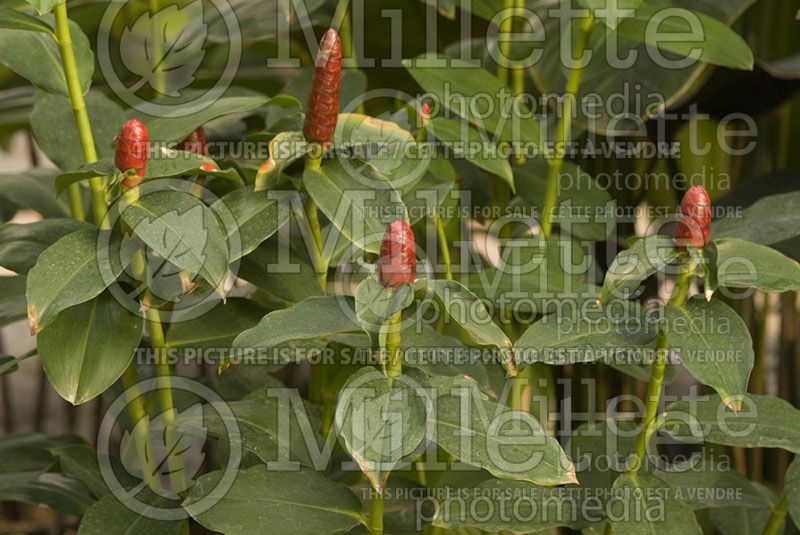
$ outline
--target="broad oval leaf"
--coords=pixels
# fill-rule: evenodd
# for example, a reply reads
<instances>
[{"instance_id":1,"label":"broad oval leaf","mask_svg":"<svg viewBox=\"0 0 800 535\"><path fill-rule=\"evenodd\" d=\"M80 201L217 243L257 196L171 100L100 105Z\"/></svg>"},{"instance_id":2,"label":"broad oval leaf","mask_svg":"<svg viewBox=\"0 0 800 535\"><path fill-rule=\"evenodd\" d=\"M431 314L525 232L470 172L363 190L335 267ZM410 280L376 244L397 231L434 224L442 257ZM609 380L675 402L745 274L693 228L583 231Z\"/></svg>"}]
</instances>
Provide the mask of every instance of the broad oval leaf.
<instances>
[{"instance_id":1,"label":"broad oval leaf","mask_svg":"<svg viewBox=\"0 0 800 535\"><path fill-rule=\"evenodd\" d=\"M784 487L787 498L789 512L796 525L800 528L800 457L795 457L788 469L785 476Z\"/></svg>"},{"instance_id":2,"label":"broad oval leaf","mask_svg":"<svg viewBox=\"0 0 800 535\"><path fill-rule=\"evenodd\" d=\"M0 266L21 274L26 274L35 264L40 254L54 243L63 237L76 231L93 228L91 224L70 219L55 218L43 220L25 224L17 224L9 223L0 228Z\"/></svg>"},{"instance_id":3,"label":"broad oval leaf","mask_svg":"<svg viewBox=\"0 0 800 535\"><path fill-rule=\"evenodd\" d=\"M125 535L177 535L181 533L184 520L158 520L145 515L139 514L122 502L114 494L104 497L92 505L86 512L81 520L78 535L108 535L112 534Z\"/></svg>"},{"instance_id":4,"label":"broad oval leaf","mask_svg":"<svg viewBox=\"0 0 800 535\"><path fill-rule=\"evenodd\" d=\"M0 200L7 201L19 209L26 209L33 210L39 213L45 218L63 218L69 215L66 206L53 198L51 183L52 183L52 171L42 171L32 170L27 172L4 175L0 175Z\"/></svg>"},{"instance_id":5,"label":"broad oval leaf","mask_svg":"<svg viewBox=\"0 0 800 535\"><path fill-rule=\"evenodd\" d=\"M27 14L5 6L0 6L0 28L7 29L36 31L44 33L55 37L52 28L39 18Z\"/></svg>"},{"instance_id":6,"label":"broad oval leaf","mask_svg":"<svg viewBox=\"0 0 800 535\"><path fill-rule=\"evenodd\" d=\"M800 192L791 192L762 198L743 210L742 217L734 217L717 220L712 223L712 232L711 237L715 240L726 238L734 238L758 243L764 245L769 245L790 239L800 234Z\"/></svg>"},{"instance_id":7,"label":"broad oval leaf","mask_svg":"<svg viewBox=\"0 0 800 535\"><path fill-rule=\"evenodd\" d=\"M233 255L231 261L237 260L236 256L241 257L250 253L271 236L284 224L288 221L288 218L281 220L279 201L271 197L267 191L253 191L253 187L249 186L230 192L212 205L212 210L217 211L227 210L232 216L236 224L235 228L227 228L229 243L239 243L240 255Z\"/></svg>"},{"instance_id":8,"label":"broad oval leaf","mask_svg":"<svg viewBox=\"0 0 800 535\"><path fill-rule=\"evenodd\" d=\"M716 266L711 266L716 272L716 281L718 286L724 286L732 288L755 288L765 292L778 293L800 289L800 263L767 246L732 238L725 238L712 242L716 252Z\"/></svg>"},{"instance_id":9,"label":"broad oval leaf","mask_svg":"<svg viewBox=\"0 0 800 535\"><path fill-rule=\"evenodd\" d=\"M640 238L628 249L622 251L617 255L605 276L603 287L597 299L602 303L606 303L613 298L627 299L633 296L639 288L642 282L675 259L681 252L673 239L659 236Z\"/></svg>"}]
</instances>

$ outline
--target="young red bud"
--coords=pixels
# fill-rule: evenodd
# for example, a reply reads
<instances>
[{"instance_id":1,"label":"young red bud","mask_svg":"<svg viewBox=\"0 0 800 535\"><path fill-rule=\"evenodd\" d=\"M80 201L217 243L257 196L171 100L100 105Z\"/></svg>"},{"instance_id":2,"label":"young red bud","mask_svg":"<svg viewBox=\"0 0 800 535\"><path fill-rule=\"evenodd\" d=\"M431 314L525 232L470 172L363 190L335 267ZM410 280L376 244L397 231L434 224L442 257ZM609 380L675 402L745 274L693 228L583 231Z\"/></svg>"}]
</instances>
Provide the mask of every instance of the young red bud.
<instances>
[{"instance_id":1,"label":"young red bud","mask_svg":"<svg viewBox=\"0 0 800 535\"><path fill-rule=\"evenodd\" d=\"M320 43L319 51L316 59L314 73L308 99L303 131L307 141L316 143L325 144L332 140L336 127L339 105L340 78L342 58L341 42L338 33L333 29L329 29L324 35Z\"/></svg>"},{"instance_id":2,"label":"young red bud","mask_svg":"<svg viewBox=\"0 0 800 535\"><path fill-rule=\"evenodd\" d=\"M206 139L203 127L200 126L189 134L176 148L182 151L190 152L205 156L207 151L206 148Z\"/></svg>"},{"instance_id":3,"label":"young red bud","mask_svg":"<svg viewBox=\"0 0 800 535\"><path fill-rule=\"evenodd\" d=\"M145 174L148 156L148 134L144 125L136 119L131 119L124 124L121 130L114 140L116 144L115 161L116 167L125 174L122 184L123 189L130 189L138 186ZM133 174L127 173L132 170Z\"/></svg>"},{"instance_id":4,"label":"young red bud","mask_svg":"<svg viewBox=\"0 0 800 535\"><path fill-rule=\"evenodd\" d=\"M378 273L381 284L385 287L393 290L404 284L411 284L415 281L416 265L416 250L413 232L405 221L398 220L391 223L386 229L380 249L380 257L378 261Z\"/></svg>"},{"instance_id":5,"label":"young red bud","mask_svg":"<svg viewBox=\"0 0 800 535\"><path fill-rule=\"evenodd\" d=\"M692 186L685 194L681 203L680 212L675 231L675 237L680 245L702 248L708 243L710 234L711 216L711 204L708 194L703 186Z\"/></svg>"},{"instance_id":6,"label":"young red bud","mask_svg":"<svg viewBox=\"0 0 800 535\"><path fill-rule=\"evenodd\" d=\"M427 126L430 121L431 112L430 105L426 102L422 103L418 116L418 124L419 128Z\"/></svg>"}]
</instances>

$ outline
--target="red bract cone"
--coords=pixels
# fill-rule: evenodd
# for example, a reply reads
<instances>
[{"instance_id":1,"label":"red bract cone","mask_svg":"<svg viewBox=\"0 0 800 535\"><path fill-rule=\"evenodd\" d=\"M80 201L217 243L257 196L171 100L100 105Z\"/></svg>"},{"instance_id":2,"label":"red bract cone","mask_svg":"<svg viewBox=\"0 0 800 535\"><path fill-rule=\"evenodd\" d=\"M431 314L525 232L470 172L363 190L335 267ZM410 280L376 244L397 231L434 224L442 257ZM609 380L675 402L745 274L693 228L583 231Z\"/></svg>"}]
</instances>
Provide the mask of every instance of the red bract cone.
<instances>
[{"instance_id":1,"label":"red bract cone","mask_svg":"<svg viewBox=\"0 0 800 535\"><path fill-rule=\"evenodd\" d=\"M391 223L385 232L380 250L380 257L378 261L378 273L381 284L385 287L393 290L404 284L411 284L415 281L416 261L416 250L413 232L405 221L398 220Z\"/></svg>"},{"instance_id":2,"label":"red bract cone","mask_svg":"<svg viewBox=\"0 0 800 535\"><path fill-rule=\"evenodd\" d=\"M137 187L141 182L144 176L148 158L148 134L144 125L136 119L131 119L124 124L120 132L115 138L116 147L115 158L115 164L118 169L125 174L122 184L123 189L129 189Z\"/></svg>"},{"instance_id":3,"label":"red bract cone","mask_svg":"<svg viewBox=\"0 0 800 535\"><path fill-rule=\"evenodd\" d=\"M332 140L335 131L339 106L339 98L342 55L341 43L338 33L333 29L329 29L322 38L315 64L315 68L308 100L303 131L307 141L315 143L326 144Z\"/></svg>"},{"instance_id":4,"label":"red bract cone","mask_svg":"<svg viewBox=\"0 0 800 535\"><path fill-rule=\"evenodd\" d=\"M709 242L711 219L711 204L708 194L703 186L692 186L685 194L681 203L679 218L676 225L675 234L676 239L680 245L702 248Z\"/></svg>"},{"instance_id":5,"label":"red bract cone","mask_svg":"<svg viewBox=\"0 0 800 535\"><path fill-rule=\"evenodd\" d=\"M201 126L196 129L189 134L176 148L183 151L190 152L205 156L207 151L206 146L207 146L206 139L203 127Z\"/></svg>"}]
</instances>

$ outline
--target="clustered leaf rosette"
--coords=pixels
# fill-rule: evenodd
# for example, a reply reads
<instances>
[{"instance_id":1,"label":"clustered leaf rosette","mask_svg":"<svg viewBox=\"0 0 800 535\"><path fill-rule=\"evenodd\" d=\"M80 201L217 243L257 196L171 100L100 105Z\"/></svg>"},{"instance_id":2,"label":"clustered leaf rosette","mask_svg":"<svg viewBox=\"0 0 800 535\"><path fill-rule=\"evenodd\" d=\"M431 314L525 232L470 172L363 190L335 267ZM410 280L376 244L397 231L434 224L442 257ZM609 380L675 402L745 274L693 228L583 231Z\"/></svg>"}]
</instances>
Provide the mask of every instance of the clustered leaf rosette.
<instances>
[{"instance_id":1,"label":"clustered leaf rosette","mask_svg":"<svg viewBox=\"0 0 800 535\"><path fill-rule=\"evenodd\" d=\"M402 220L396 220L387 227L380 248L380 256L378 262L378 275L380 283L387 289L394 290L405 284L413 284L416 273L416 249L413 232L408 224Z\"/></svg>"},{"instance_id":2,"label":"clustered leaf rosette","mask_svg":"<svg viewBox=\"0 0 800 535\"><path fill-rule=\"evenodd\" d=\"M710 236L711 214L711 202L706 190L702 185L690 187L683 198L680 207L680 213L675 230L675 238L679 245L687 247L703 248L707 245Z\"/></svg>"},{"instance_id":3,"label":"clustered leaf rosette","mask_svg":"<svg viewBox=\"0 0 800 535\"><path fill-rule=\"evenodd\" d=\"M148 159L149 138L145 125L136 119L131 119L124 124L120 132L114 139L116 146L114 161L117 168L123 173L122 188L126 190L138 187L144 177Z\"/></svg>"},{"instance_id":4,"label":"clustered leaf rosette","mask_svg":"<svg viewBox=\"0 0 800 535\"><path fill-rule=\"evenodd\" d=\"M329 29L322 38L315 64L314 73L308 98L303 129L304 136L308 142L326 145L330 143L334 135L338 118L341 66L342 62L342 50L341 43L338 33L333 29Z\"/></svg>"}]
</instances>

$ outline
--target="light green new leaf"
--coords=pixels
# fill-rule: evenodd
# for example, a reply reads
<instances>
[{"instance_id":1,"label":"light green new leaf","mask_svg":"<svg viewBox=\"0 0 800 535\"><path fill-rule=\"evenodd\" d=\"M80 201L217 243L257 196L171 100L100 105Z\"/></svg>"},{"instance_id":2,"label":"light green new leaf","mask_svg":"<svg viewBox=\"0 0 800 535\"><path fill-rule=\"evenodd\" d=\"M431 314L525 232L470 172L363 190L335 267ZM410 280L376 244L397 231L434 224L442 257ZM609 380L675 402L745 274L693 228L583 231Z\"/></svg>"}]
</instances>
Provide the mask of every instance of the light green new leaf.
<instances>
[{"instance_id":1,"label":"light green new leaf","mask_svg":"<svg viewBox=\"0 0 800 535\"><path fill-rule=\"evenodd\" d=\"M602 303L606 303L613 297L624 299L632 297L639 288L642 282L672 261L680 254L680 250L671 238L655 236L637 240L629 249L621 251L614 260L607 273L598 300Z\"/></svg>"},{"instance_id":2,"label":"light green new leaf","mask_svg":"<svg viewBox=\"0 0 800 535\"><path fill-rule=\"evenodd\" d=\"M696 401L682 401L670 404L663 415L662 428L673 437L683 441L702 441L719 444L749 448L759 447L772 448L780 448L796 453L800 453L800 411L784 400L771 396L749 395L742 398L742 411L738 413L731 410L716 396Z\"/></svg>"},{"instance_id":3,"label":"light green new leaf","mask_svg":"<svg viewBox=\"0 0 800 535\"><path fill-rule=\"evenodd\" d=\"M725 238L711 242L716 251L716 280L718 286L726 286L732 288L754 288L771 293L781 293L787 291L800 290L800 263L767 246L732 238Z\"/></svg>"},{"instance_id":4,"label":"light green new leaf","mask_svg":"<svg viewBox=\"0 0 800 535\"><path fill-rule=\"evenodd\" d=\"M142 336L143 321L141 316L133 314L120 304L110 292L103 292L97 298L60 312L54 321L38 334L38 349L42 364L49 381L59 395L74 405L80 405L103 393L120 377L130 363Z\"/></svg>"},{"instance_id":5,"label":"light green new leaf","mask_svg":"<svg viewBox=\"0 0 800 535\"><path fill-rule=\"evenodd\" d=\"M737 408L739 404L730 397L746 395L749 377L753 367L754 359L753 343L747 326L735 311L721 301L715 300L707 302L701 295L687 301L683 307L667 306L665 312L664 330L671 348L686 368L700 383L712 386L729 406Z\"/></svg>"},{"instance_id":6,"label":"light green new leaf","mask_svg":"<svg viewBox=\"0 0 800 535\"><path fill-rule=\"evenodd\" d=\"M35 266L28 273L26 294L28 316L32 332L38 332L53 321L60 312L68 308L88 301L99 295L104 289L115 281L122 271L123 267L119 262L100 262L98 248L100 244L109 240L100 237L103 232L93 228L89 228L71 233L60 239L40 254Z\"/></svg>"},{"instance_id":7,"label":"light green new leaf","mask_svg":"<svg viewBox=\"0 0 800 535\"><path fill-rule=\"evenodd\" d=\"M305 469L300 471L267 471L263 464L238 472L231 488L207 511L195 512L193 505L216 489L223 476L223 471L211 472L200 477L190 490L183 506L196 521L209 530L232 535L326 535L348 531L366 520L361 513L361 502L344 484L328 480L318 472Z\"/></svg>"}]
</instances>

